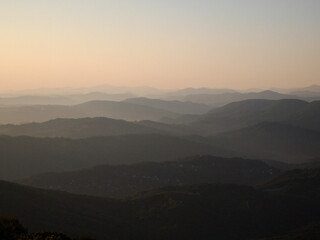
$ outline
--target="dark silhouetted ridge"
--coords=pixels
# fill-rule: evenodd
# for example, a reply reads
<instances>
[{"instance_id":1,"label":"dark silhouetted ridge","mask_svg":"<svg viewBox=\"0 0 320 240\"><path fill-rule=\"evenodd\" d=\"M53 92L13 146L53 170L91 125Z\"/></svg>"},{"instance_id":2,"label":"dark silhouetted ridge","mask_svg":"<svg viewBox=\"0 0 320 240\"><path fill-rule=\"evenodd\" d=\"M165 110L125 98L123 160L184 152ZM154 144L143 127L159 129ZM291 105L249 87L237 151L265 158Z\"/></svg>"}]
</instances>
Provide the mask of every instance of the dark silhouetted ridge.
<instances>
[{"instance_id":1,"label":"dark silhouetted ridge","mask_svg":"<svg viewBox=\"0 0 320 240\"><path fill-rule=\"evenodd\" d=\"M269 166L265 163L257 160L250 160L238 158L223 158L208 156L197 156L188 158L182 161L167 162L159 163L143 163L131 165L115 166L100 166L93 168L74 172L52 173L43 174L19 181L21 183L37 187L55 189L76 193L107 197L122 197L132 195L142 191L145 191L165 186L176 185L189 185L209 183L231 183L255 185L272 177L280 173L280 170Z\"/></svg>"}]
</instances>

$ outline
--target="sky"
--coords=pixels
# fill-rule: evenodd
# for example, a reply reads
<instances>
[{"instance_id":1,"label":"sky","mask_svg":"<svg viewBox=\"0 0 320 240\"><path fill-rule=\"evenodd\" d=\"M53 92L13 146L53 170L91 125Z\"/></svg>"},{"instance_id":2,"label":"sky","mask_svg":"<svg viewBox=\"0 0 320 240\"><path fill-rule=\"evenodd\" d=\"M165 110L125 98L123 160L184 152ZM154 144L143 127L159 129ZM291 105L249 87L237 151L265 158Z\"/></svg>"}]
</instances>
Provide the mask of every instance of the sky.
<instances>
[{"instance_id":1,"label":"sky","mask_svg":"<svg viewBox=\"0 0 320 240\"><path fill-rule=\"evenodd\" d=\"M145 0L0 0L0 92L39 88L76 88L107 84L121 86L149 86L159 88L205 87L242 89L247 88L295 88L320 83L320 0Z\"/></svg>"}]
</instances>

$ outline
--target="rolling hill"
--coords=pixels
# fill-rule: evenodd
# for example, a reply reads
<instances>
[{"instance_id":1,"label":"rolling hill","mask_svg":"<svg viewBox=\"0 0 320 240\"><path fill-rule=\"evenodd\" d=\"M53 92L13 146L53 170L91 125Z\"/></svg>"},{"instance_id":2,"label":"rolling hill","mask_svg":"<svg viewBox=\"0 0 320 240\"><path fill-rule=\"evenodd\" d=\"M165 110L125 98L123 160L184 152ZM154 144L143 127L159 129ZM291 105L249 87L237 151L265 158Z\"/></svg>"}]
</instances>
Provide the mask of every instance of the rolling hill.
<instances>
[{"instance_id":1,"label":"rolling hill","mask_svg":"<svg viewBox=\"0 0 320 240\"><path fill-rule=\"evenodd\" d=\"M161 131L151 127L144 126L136 122L128 122L123 120L119 120L107 118L98 117L96 118L65 119L60 119L50 120L46 122L40 123L32 123L17 125L0 125L0 135L17 136L47 137L56 138L54 137L75 138L85 138L97 136L114 136L121 135L140 134L161 133Z\"/></svg>"},{"instance_id":2,"label":"rolling hill","mask_svg":"<svg viewBox=\"0 0 320 240\"><path fill-rule=\"evenodd\" d=\"M233 130L238 129L263 122L284 122L314 130L318 130L319 126L315 123L320 116L320 106L319 102L313 102L309 103L304 101L292 99L278 100L248 100L232 103L220 108L214 109L207 114L203 115L194 121L191 126L199 129L203 132L207 132L207 134Z\"/></svg>"},{"instance_id":3,"label":"rolling hill","mask_svg":"<svg viewBox=\"0 0 320 240\"><path fill-rule=\"evenodd\" d=\"M300 112L293 118L288 120L288 122L298 126L301 126L306 128L315 130L320 131L320 125L319 127L320 117L320 101L313 101L307 105L305 109L304 109Z\"/></svg>"},{"instance_id":4,"label":"rolling hill","mask_svg":"<svg viewBox=\"0 0 320 240\"><path fill-rule=\"evenodd\" d=\"M142 120L160 120L167 117L176 117L180 115L178 114L160 109L147 106L144 106L136 104L124 102L100 101L93 101L85 103L75 106L76 109L80 109L91 117L98 116L111 117L109 118L122 119L131 121Z\"/></svg>"},{"instance_id":5,"label":"rolling hill","mask_svg":"<svg viewBox=\"0 0 320 240\"><path fill-rule=\"evenodd\" d=\"M182 100L201 104L205 104L210 106L213 107L220 107L230 103L235 102L252 99L278 100L283 99L298 99L299 97L292 95L283 94L268 90L267 91L257 92L244 93L234 92L225 93L217 94L196 94L188 95Z\"/></svg>"},{"instance_id":6,"label":"rolling hill","mask_svg":"<svg viewBox=\"0 0 320 240\"><path fill-rule=\"evenodd\" d=\"M131 121L140 120L160 120L163 118L174 118L180 115L160 109L129 103L108 101L92 101L81 104L72 106L52 105L37 105L31 106L7 107L0 107L0 124L14 124L36 122L42 122L58 118L74 118L97 117L106 117L118 119L122 119Z\"/></svg>"},{"instance_id":7,"label":"rolling hill","mask_svg":"<svg viewBox=\"0 0 320 240\"><path fill-rule=\"evenodd\" d=\"M308 102L296 99L269 100L261 99L251 99L232 103L213 109L207 113L202 115L190 115L190 114L179 116L174 119L166 120L168 123L185 125L203 135L209 135L221 132L239 129L263 122L281 122L313 130L320 130L319 124L320 118L320 101Z\"/></svg>"},{"instance_id":8,"label":"rolling hill","mask_svg":"<svg viewBox=\"0 0 320 240\"><path fill-rule=\"evenodd\" d=\"M142 162L155 162L175 160L181 158L199 154L208 154L218 156L225 156L229 157L239 155L220 147L216 147L206 142L201 142L196 139L152 134L146 135L136 135L101 137L96 137L85 139L44 138L0 136L0 179L14 179L23 178L40 173L52 171L66 171L74 170L106 164L128 164Z\"/></svg>"},{"instance_id":9,"label":"rolling hill","mask_svg":"<svg viewBox=\"0 0 320 240\"><path fill-rule=\"evenodd\" d=\"M122 101L128 98L133 98L135 95L128 92L128 93L109 94L104 92L94 91L95 92L91 92L84 94L73 94L67 95L67 97L80 104L81 103L92 101Z\"/></svg>"},{"instance_id":10,"label":"rolling hill","mask_svg":"<svg viewBox=\"0 0 320 240\"><path fill-rule=\"evenodd\" d=\"M176 113L181 114L202 114L206 113L212 108L207 105L190 102L172 101L167 101L159 99L141 98L130 98L123 101L126 102L141 105L165 110L167 111Z\"/></svg>"},{"instance_id":11,"label":"rolling hill","mask_svg":"<svg viewBox=\"0 0 320 240\"><path fill-rule=\"evenodd\" d=\"M0 98L0 106L3 105L40 105L38 104L47 105L71 105L77 103L76 101L71 98L64 96L40 96L25 95L27 96L8 97L4 97Z\"/></svg>"},{"instance_id":12,"label":"rolling hill","mask_svg":"<svg viewBox=\"0 0 320 240\"><path fill-rule=\"evenodd\" d=\"M210 137L209 138L212 144L216 146L228 146L229 151L240 151L246 155L244 156L251 158L280 160L284 162L297 163L303 159L307 160L315 157L320 156L320 132L307 129L280 122L263 122L258 124L237 130L226 132Z\"/></svg>"},{"instance_id":13,"label":"rolling hill","mask_svg":"<svg viewBox=\"0 0 320 240\"><path fill-rule=\"evenodd\" d=\"M167 92L163 94L162 93L162 98L166 99L175 100L183 100L186 96L190 95L201 94L217 94L232 93L237 91L230 89L223 89L205 88L183 88L185 89L180 89L175 91Z\"/></svg>"},{"instance_id":14,"label":"rolling hill","mask_svg":"<svg viewBox=\"0 0 320 240\"><path fill-rule=\"evenodd\" d=\"M180 161L157 163L143 163L131 165L113 166L100 166L88 169L78 171L57 173L47 173L38 175L18 181L20 183L36 187L66 191L68 192L82 194L105 197L124 197L144 191L150 190L166 186L189 185L212 183L231 183L255 185L272 177L279 174L281 170L271 167L265 163L257 160L250 160L238 158L221 158L209 156L197 156Z\"/></svg>"},{"instance_id":15,"label":"rolling hill","mask_svg":"<svg viewBox=\"0 0 320 240\"><path fill-rule=\"evenodd\" d=\"M92 92L81 94L66 94L50 95L52 94L46 95L26 95L18 96L4 97L0 97L0 105L15 105L19 106L38 105L72 105L79 104L90 101L121 101L130 98L134 97L135 95L129 93L117 94L110 94L94 91L96 92Z\"/></svg>"},{"instance_id":16,"label":"rolling hill","mask_svg":"<svg viewBox=\"0 0 320 240\"><path fill-rule=\"evenodd\" d=\"M0 125L0 135L15 136L49 137L52 138L58 137L71 138L85 138L99 136L116 136L123 135L160 133L166 135L190 135L195 134L198 132L184 125L168 124L148 120L131 122L122 120L100 117L96 117L94 118L79 118L75 119L69 118L61 118L39 123L14 124Z\"/></svg>"}]
</instances>

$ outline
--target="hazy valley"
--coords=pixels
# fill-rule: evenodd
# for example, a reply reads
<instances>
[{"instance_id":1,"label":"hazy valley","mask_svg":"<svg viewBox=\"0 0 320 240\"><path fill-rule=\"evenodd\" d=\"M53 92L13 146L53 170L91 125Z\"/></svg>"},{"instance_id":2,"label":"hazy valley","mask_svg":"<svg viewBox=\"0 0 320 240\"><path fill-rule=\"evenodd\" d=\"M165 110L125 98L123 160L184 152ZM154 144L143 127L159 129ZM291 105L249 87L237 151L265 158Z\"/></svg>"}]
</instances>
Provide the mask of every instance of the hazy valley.
<instances>
[{"instance_id":1,"label":"hazy valley","mask_svg":"<svg viewBox=\"0 0 320 240\"><path fill-rule=\"evenodd\" d=\"M320 13L320 1L216 0L182 1L162 0L28 1L0 0L0 240L320 240Z\"/></svg>"}]
</instances>

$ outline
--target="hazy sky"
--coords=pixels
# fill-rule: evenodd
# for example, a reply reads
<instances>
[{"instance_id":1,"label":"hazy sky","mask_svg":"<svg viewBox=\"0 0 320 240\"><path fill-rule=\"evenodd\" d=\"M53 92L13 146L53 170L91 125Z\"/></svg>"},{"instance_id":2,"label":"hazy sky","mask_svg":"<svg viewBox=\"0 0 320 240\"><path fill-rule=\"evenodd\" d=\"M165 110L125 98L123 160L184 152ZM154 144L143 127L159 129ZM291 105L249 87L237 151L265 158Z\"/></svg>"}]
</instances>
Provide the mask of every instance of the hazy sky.
<instances>
[{"instance_id":1,"label":"hazy sky","mask_svg":"<svg viewBox=\"0 0 320 240\"><path fill-rule=\"evenodd\" d=\"M0 91L16 90L47 87L79 87L106 84L130 86L146 85L161 88L200 87L257 88L280 87L296 87L320 83L320 0L156 0L0 0Z\"/></svg>"}]
</instances>

